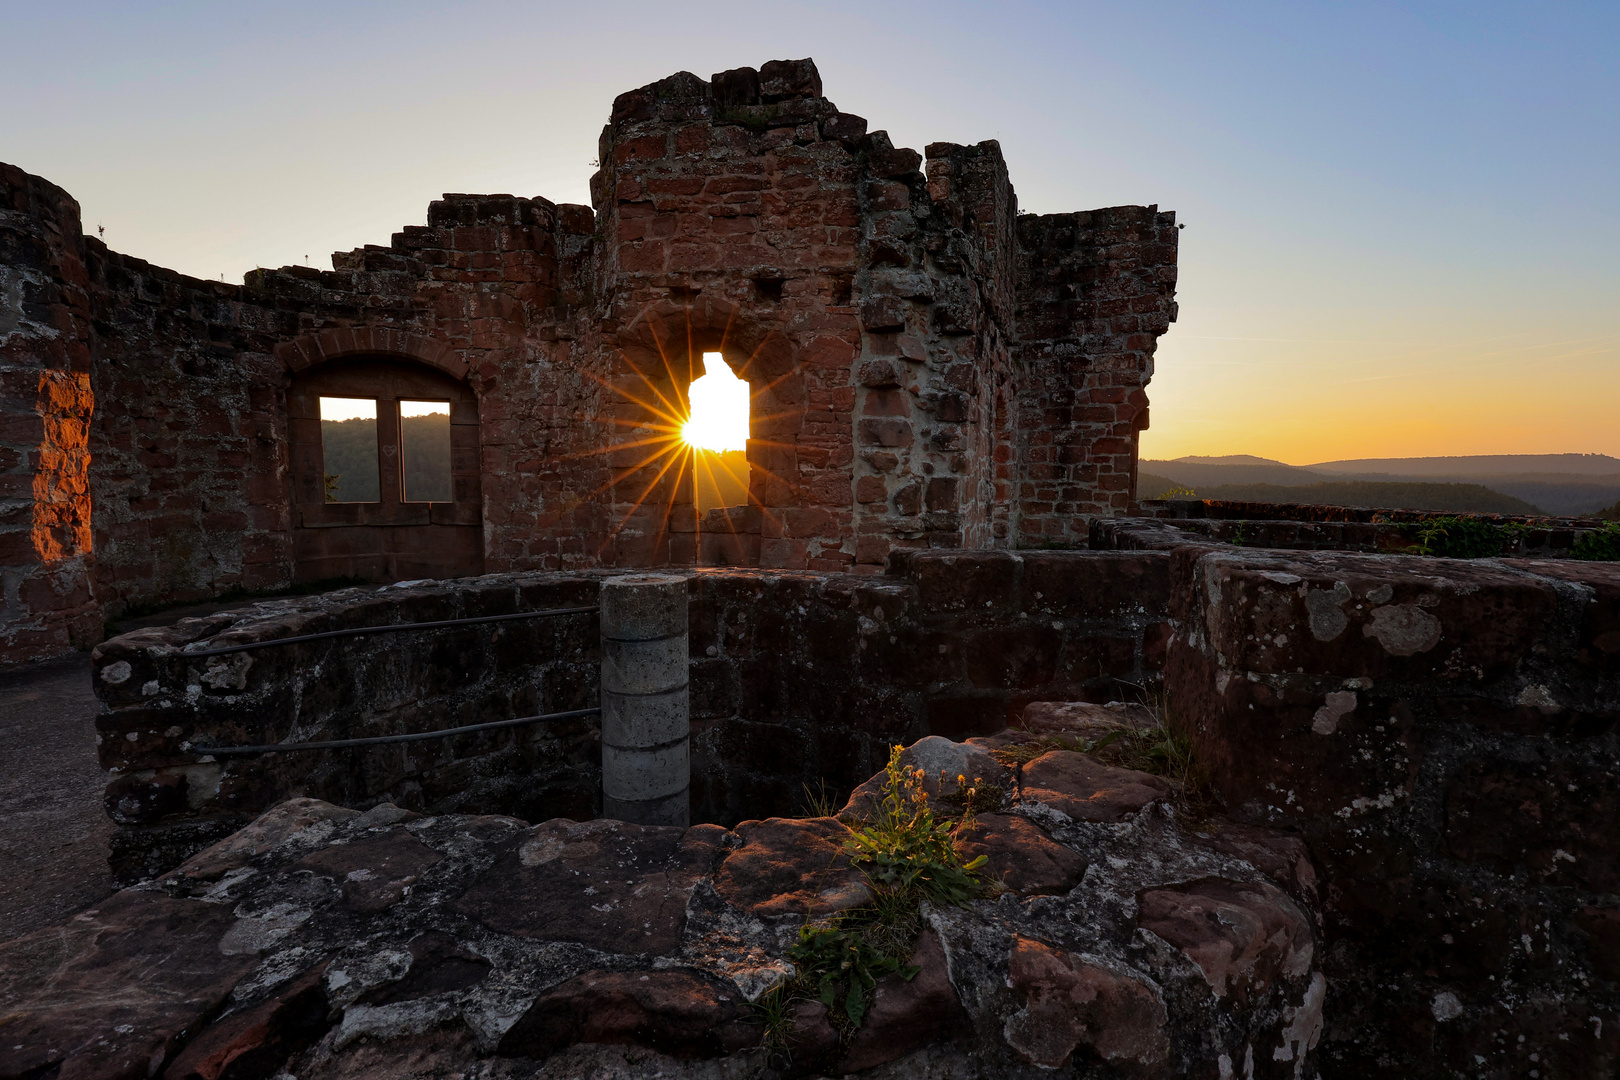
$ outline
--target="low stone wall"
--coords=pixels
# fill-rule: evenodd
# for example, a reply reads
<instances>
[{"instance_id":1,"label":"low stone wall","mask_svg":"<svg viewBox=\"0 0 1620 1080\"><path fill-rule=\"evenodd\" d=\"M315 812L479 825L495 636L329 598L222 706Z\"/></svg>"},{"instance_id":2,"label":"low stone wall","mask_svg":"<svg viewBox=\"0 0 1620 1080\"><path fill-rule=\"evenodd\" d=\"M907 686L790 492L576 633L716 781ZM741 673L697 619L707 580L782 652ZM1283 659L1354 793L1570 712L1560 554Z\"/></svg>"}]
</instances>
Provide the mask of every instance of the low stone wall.
<instances>
[{"instance_id":1,"label":"low stone wall","mask_svg":"<svg viewBox=\"0 0 1620 1080\"><path fill-rule=\"evenodd\" d=\"M1570 558L1583 538L1602 531L1606 523L1597 520L1510 518L1492 515L1363 510L1355 508L1286 506L1245 503L1212 503L1207 504L1216 510L1212 515L1098 519L1092 524L1091 547L1101 550L1167 550L1189 543L1210 542L1265 549L1351 551L1370 553L1407 553L1416 542L1410 526L1440 517L1478 519L1492 524L1522 526L1510 538L1510 554L1534 558ZM1197 505L1165 502L1165 506L1182 512ZM1239 516L1237 509L1252 511L1255 517ZM1316 518L1303 512L1316 511Z\"/></svg>"},{"instance_id":2,"label":"low stone wall","mask_svg":"<svg viewBox=\"0 0 1620 1080\"><path fill-rule=\"evenodd\" d=\"M360 809L384 801L427 812L502 813L533 821L556 817L591 818L600 807L599 727L594 718L368 748L215 760L195 747L321 740L421 731L597 705L599 632L593 615L336 639L200 659L185 654L207 648L346 628L592 605L604 572L499 575L277 601L115 638L95 650L92 680L104 706L98 721L102 765L115 773L106 793L109 812L121 827L114 843L114 869L125 881L160 873L282 799L301 794ZM1159 553L1051 553L926 552L897 561L890 577L726 569L691 571L693 820L720 823L795 811L823 779L835 798L880 766L890 744L937 734L959 739L998 730L1030 700L1103 700L1140 696L1157 684L1168 634L1169 556Z\"/></svg>"},{"instance_id":3,"label":"low stone wall","mask_svg":"<svg viewBox=\"0 0 1620 1080\"><path fill-rule=\"evenodd\" d=\"M1166 674L1170 717L1191 736L1215 791L1236 819L1299 833L1322 871L1329 993L1323 1075L1611 1077L1620 1053L1620 780L1620 566L1567 561L1459 560L1183 546L1173 552L1173 609L1178 622Z\"/></svg>"}]
</instances>

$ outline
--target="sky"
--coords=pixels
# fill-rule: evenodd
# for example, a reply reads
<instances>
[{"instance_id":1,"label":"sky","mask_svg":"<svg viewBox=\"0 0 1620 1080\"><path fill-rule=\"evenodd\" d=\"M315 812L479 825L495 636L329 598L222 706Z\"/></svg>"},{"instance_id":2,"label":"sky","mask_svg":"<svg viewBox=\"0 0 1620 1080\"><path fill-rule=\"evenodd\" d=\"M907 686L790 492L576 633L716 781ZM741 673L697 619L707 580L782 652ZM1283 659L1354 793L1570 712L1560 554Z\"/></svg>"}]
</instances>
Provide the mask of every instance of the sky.
<instances>
[{"instance_id":1,"label":"sky","mask_svg":"<svg viewBox=\"0 0 1620 1080\"><path fill-rule=\"evenodd\" d=\"M1159 343L1143 457L1249 453L1299 464L1350 457L1620 451L1620 3L1596 3L917 3L853 2L517 3L513 2L91 3L0 0L0 158L66 187L115 249L198 276L238 280L254 266L329 265L330 252L387 240L443 192L507 193L586 203L598 136L615 95L683 69L702 75L777 58L814 57L829 98L907 146L999 139L1023 210L1045 213L1149 202L1177 212L1182 230L1178 322Z\"/></svg>"}]
</instances>

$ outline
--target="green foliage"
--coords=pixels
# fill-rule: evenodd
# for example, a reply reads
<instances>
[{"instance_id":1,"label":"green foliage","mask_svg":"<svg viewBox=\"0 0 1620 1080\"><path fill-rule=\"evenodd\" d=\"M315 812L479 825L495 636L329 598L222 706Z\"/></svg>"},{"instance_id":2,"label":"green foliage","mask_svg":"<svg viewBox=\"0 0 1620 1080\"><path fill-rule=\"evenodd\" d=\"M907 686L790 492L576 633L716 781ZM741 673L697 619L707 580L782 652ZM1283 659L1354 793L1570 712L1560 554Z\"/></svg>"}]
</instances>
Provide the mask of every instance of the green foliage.
<instances>
[{"instance_id":1,"label":"green foliage","mask_svg":"<svg viewBox=\"0 0 1620 1080\"><path fill-rule=\"evenodd\" d=\"M923 927L922 904L958 905L995 889L976 872L985 862L984 855L964 863L956 844L961 831L971 825L974 804L982 798L977 786L958 778L965 809L957 821L936 816L929 805L921 771L900 764L901 746L895 745L886 766L882 799L875 819L852 830L844 848L852 863L862 869L873 891L873 901L804 927L787 957L797 968L797 977L762 996L756 1018L765 1025L767 1046L785 1048L789 1003L800 998L820 1001L846 1043L859 1027L871 1003L872 992L878 980L892 973L910 981L920 968L908 963Z\"/></svg>"},{"instance_id":2,"label":"green foliage","mask_svg":"<svg viewBox=\"0 0 1620 1080\"><path fill-rule=\"evenodd\" d=\"M801 927L799 942L789 950L789 959L805 973L813 997L827 1007L829 1018L840 1014L857 1029L865 1015L875 983L884 975L898 973L909 982L920 969L878 948L863 937L858 929L839 925Z\"/></svg>"},{"instance_id":3,"label":"green foliage","mask_svg":"<svg viewBox=\"0 0 1620 1080\"><path fill-rule=\"evenodd\" d=\"M981 886L975 871L985 862L983 856L963 865L956 848L957 833L972 820L966 813L960 823L935 817L928 803L921 770L900 765L901 746L893 747L885 772L884 795L874 820L853 830L845 846L853 864L860 866L874 886L891 891L916 893L919 898L940 905L957 905L979 894Z\"/></svg>"},{"instance_id":4,"label":"green foliage","mask_svg":"<svg viewBox=\"0 0 1620 1080\"><path fill-rule=\"evenodd\" d=\"M1525 527L1514 525L1501 526L1479 518L1440 517L1403 526L1403 532L1417 540L1410 552L1421 555L1464 559L1494 557L1514 550Z\"/></svg>"},{"instance_id":5,"label":"green foliage","mask_svg":"<svg viewBox=\"0 0 1620 1080\"><path fill-rule=\"evenodd\" d=\"M800 799L802 811L800 816L806 818L835 817L844 802L838 798L837 790L828 785L824 778L819 778L814 789L807 783L801 784L802 792Z\"/></svg>"},{"instance_id":6,"label":"green foliage","mask_svg":"<svg viewBox=\"0 0 1620 1080\"><path fill-rule=\"evenodd\" d=\"M1577 541L1572 550L1572 556L1577 559L1589 561L1620 561L1620 523L1610 522L1600 530L1586 533Z\"/></svg>"}]
</instances>

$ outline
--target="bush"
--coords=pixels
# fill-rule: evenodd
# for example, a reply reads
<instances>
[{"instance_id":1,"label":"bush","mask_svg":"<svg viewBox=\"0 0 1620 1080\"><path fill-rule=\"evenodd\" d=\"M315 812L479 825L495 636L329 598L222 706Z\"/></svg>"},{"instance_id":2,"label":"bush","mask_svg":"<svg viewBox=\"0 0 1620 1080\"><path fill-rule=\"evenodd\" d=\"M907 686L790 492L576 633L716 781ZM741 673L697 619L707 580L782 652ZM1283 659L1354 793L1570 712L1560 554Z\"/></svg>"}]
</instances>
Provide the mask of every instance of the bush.
<instances>
[{"instance_id":1,"label":"bush","mask_svg":"<svg viewBox=\"0 0 1620 1080\"><path fill-rule=\"evenodd\" d=\"M1589 561L1620 561L1620 524L1611 522L1599 530L1587 533L1579 539L1572 549L1572 558Z\"/></svg>"},{"instance_id":2,"label":"bush","mask_svg":"<svg viewBox=\"0 0 1620 1080\"><path fill-rule=\"evenodd\" d=\"M1495 557L1515 549L1523 526L1500 526L1479 518L1455 517L1436 518L1406 526L1404 531L1418 540L1411 553L1428 556L1466 559Z\"/></svg>"}]
</instances>

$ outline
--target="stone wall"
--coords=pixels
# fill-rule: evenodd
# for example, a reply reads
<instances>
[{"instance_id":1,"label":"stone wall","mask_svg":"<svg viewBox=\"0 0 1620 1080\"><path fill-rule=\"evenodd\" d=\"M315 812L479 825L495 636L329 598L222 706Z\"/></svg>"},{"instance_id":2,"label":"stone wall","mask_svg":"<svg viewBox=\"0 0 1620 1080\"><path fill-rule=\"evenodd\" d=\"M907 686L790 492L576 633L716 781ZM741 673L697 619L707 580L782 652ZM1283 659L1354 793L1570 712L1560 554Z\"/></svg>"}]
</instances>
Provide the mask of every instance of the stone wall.
<instances>
[{"instance_id":1,"label":"stone wall","mask_svg":"<svg viewBox=\"0 0 1620 1080\"><path fill-rule=\"evenodd\" d=\"M1323 874L1328 986L1323 1075L1600 1077L1620 1058L1620 831L1620 568L1568 561L1426 559L1408 556L1273 552L1190 546L1174 550L1172 596L1178 626L1166 667L1170 716L1191 736L1217 794L1235 818L1301 834Z\"/></svg>"},{"instance_id":2,"label":"stone wall","mask_svg":"<svg viewBox=\"0 0 1620 1080\"><path fill-rule=\"evenodd\" d=\"M0 174L7 244L0 254L10 390L0 408L12 434L13 532L52 537L17 556L7 598L31 575L45 575L7 609L14 659L60 652L76 626L91 640L98 615L316 580L340 568L372 580L526 570L722 565L878 574L899 548L1005 548L1072 538L1087 516L1126 508L1154 341L1172 320L1176 236L1170 215L1137 206L1048 218L1021 217L998 145L931 144L925 158L832 104L807 59L699 77L684 72L617 98L603 134L591 208L507 195L447 195L387 244L333 255L331 271L297 266L251 272L241 286L189 278L113 251L80 233L77 206L64 192L11 167ZM308 400L288 404L326 365L363 363L377 374L379 399L424 368L459 381L476 400L476 429L460 423L458 470L472 470L455 505L326 533L317 453L291 429L312 419ZM688 456L675 437L700 354L714 350L753 387L748 505L696 512ZM416 522L476 532L477 553L408 532Z\"/></svg>"},{"instance_id":3,"label":"stone wall","mask_svg":"<svg viewBox=\"0 0 1620 1080\"><path fill-rule=\"evenodd\" d=\"M594 615L498 623L444 630L352 637L188 661L183 651L337 629L593 604L600 572L507 575L261 603L254 608L127 634L101 645L93 655L101 760L115 775L106 792L109 811L120 826L113 863L125 878L160 872L280 799L301 794L361 807L385 800L426 812L504 812L530 820L593 816L599 806L598 726L594 718L364 749L211 760L194 745L255 745L421 731L597 705L599 657ZM691 579L693 819L723 823L795 811L822 780L838 796L882 766L889 745L937 734L959 739L1000 730L1029 701L1138 699L1158 682L1166 636L1168 558L1160 553L916 553L890 578L753 570L697 570Z\"/></svg>"},{"instance_id":4,"label":"stone wall","mask_svg":"<svg viewBox=\"0 0 1620 1080\"><path fill-rule=\"evenodd\" d=\"M1086 542L1091 517L1127 513L1136 494L1137 434L1148 427L1147 381L1152 377L1156 341L1176 318L1175 288L1178 233L1173 213L1132 205L1074 214L1019 217L1018 354L1023 370L1017 391L1019 541L1026 544Z\"/></svg>"},{"instance_id":5,"label":"stone wall","mask_svg":"<svg viewBox=\"0 0 1620 1080\"><path fill-rule=\"evenodd\" d=\"M0 590L0 665L53 654L100 640L101 611L91 585L91 516L89 424L94 401L90 378L93 312L77 203L59 188L0 163Z\"/></svg>"}]
</instances>

